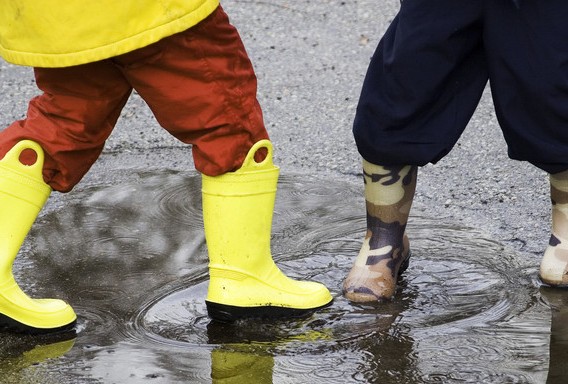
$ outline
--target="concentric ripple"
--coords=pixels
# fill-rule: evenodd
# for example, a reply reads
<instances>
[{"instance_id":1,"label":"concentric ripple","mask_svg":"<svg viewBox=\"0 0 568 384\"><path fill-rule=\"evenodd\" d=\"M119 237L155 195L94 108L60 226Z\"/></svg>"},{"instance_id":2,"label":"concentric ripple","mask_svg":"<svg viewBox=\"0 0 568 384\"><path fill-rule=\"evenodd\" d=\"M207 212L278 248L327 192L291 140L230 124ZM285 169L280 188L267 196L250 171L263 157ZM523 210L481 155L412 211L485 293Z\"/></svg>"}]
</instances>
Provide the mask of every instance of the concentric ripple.
<instances>
[{"instance_id":1,"label":"concentric ripple","mask_svg":"<svg viewBox=\"0 0 568 384\"><path fill-rule=\"evenodd\" d=\"M79 354L70 355L70 360L97 379L112 363L113 354L126 366L132 352L132 377L141 378L134 368L138 365L155 368L142 370L148 377L167 378L171 382L184 382L180 375L203 382L242 377L257 377L261 383L280 377L297 382L331 383L362 382L537 382L534 378L547 370L541 356L548 353L550 308L542 303L535 280L536 272L522 259L478 230L432 220L415 208L408 227L413 256L394 301L377 305L355 305L342 298L341 285L357 253L366 229L362 185L295 175L284 175L279 184L272 230L272 253L278 265L289 277L319 281L329 287L335 299L333 305L304 319L287 321L245 320L229 325L209 321L204 302L207 289L207 255L202 227L200 177L195 174L144 174L139 182L92 190L76 204L45 216L32 232L32 266L26 266L20 277L49 288L37 292L65 298L77 309L79 320L77 345L91 351L87 361Z\"/></svg>"}]
</instances>

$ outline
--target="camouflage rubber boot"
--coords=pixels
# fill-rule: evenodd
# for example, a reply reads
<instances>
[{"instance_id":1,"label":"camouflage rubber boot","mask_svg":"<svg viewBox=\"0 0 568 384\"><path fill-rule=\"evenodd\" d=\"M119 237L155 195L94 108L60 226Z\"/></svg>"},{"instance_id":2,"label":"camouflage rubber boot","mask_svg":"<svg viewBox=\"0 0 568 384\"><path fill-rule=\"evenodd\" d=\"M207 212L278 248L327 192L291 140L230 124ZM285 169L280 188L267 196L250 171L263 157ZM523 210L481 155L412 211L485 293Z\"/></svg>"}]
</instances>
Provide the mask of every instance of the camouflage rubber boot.
<instances>
[{"instance_id":1,"label":"camouflage rubber boot","mask_svg":"<svg viewBox=\"0 0 568 384\"><path fill-rule=\"evenodd\" d=\"M548 247L545 251L540 267L540 277L543 282L551 286L568 287L568 170L550 176L551 195L552 207L552 232Z\"/></svg>"},{"instance_id":2,"label":"camouflage rubber boot","mask_svg":"<svg viewBox=\"0 0 568 384\"><path fill-rule=\"evenodd\" d=\"M346 298L355 302L367 302L391 299L394 295L399 274L407 268L410 255L409 243L405 230L416 186L417 166L380 166L363 161L363 167L367 216L367 232L361 249L349 274L343 284L343 293Z\"/></svg>"}]
</instances>

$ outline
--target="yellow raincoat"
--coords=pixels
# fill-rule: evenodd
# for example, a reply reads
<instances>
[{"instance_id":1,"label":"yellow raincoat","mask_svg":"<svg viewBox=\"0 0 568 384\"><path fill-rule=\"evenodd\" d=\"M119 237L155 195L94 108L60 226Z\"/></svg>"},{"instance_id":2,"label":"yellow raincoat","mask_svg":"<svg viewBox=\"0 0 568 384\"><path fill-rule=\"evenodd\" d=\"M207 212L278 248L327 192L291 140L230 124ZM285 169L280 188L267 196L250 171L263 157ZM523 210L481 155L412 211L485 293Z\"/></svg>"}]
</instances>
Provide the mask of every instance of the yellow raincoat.
<instances>
[{"instance_id":1,"label":"yellow raincoat","mask_svg":"<svg viewBox=\"0 0 568 384\"><path fill-rule=\"evenodd\" d=\"M91 1L79 0L0 0L0 54L5 60L14 64L38 67L64 67L97 61L128 52L146 46L163 38L190 28L204 19L214 11L219 4L219 0L95 0Z\"/></svg>"}]
</instances>

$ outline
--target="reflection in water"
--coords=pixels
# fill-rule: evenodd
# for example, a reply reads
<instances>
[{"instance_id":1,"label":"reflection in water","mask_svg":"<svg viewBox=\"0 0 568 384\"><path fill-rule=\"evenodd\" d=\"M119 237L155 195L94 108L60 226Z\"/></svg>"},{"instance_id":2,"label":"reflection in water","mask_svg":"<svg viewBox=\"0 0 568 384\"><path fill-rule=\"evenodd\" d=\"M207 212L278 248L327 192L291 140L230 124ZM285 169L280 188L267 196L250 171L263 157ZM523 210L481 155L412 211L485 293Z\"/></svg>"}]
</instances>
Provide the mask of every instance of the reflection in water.
<instances>
[{"instance_id":1,"label":"reflection in water","mask_svg":"<svg viewBox=\"0 0 568 384\"><path fill-rule=\"evenodd\" d=\"M233 384L250 383L267 384L273 382L273 374L274 360L272 355L268 354L260 354L254 351L247 351L249 346L245 345L241 348L229 347L222 347L214 349L211 353L211 376L213 384Z\"/></svg>"},{"instance_id":2,"label":"reflection in water","mask_svg":"<svg viewBox=\"0 0 568 384\"><path fill-rule=\"evenodd\" d=\"M550 356L549 369L547 381L548 384L559 384L568 382L568 291L564 290L554 289L543 286L540 290L543 299L550 308L552 312L550 343Z\"/></svg>"},{"instance_id":3,"label":"reflection in water","mask_svg":"<svg viewBox=\"0 0 568 384\"><path fill-rule=\"evenodd\" d=\"M75 332L70 331L53 335L41 335L37 336L6 334L0 332L0 379L2 383L57 383L56 377L50 372L49 368L40 366L38 364L55 359L60 358L70 351L75 342Z\"/></svg>"},{"instance_id":4,"label":"reflection in water","mask_svg":"<svg viewBox=\"0 0 568 384\"><path fill-rule=\"evenodd\" d=\"M306 181L305 175L281 177L274 215L272 247L275 260L290 277L320 281L328 286L336 298L333 305L307 318L288 321L243 320L231 325L213 323L207 318L204 300L207 288L207 252L202 228L200 178L195 174L167 173L141 175L141 182L89 190L75 196L79 202L44 216L33 228L16 275L30 294L68 299L79 315L75 346L59 358L45 358L43 363L29 365L21 354L0 350L6 375L25 375L33 370L56 374L58 383L217 383L228 382L368 383L495 382L541 383L548 371L550 309L541 301L533 262L521 259L477 231L422 217L416 209L408 227L414 257L402 280L403 289L393 302L377 305L353 305L341 297L341 283L360 247L365 228L364 202L360 185L341 182Z\"/></svg>"}]
</instances>

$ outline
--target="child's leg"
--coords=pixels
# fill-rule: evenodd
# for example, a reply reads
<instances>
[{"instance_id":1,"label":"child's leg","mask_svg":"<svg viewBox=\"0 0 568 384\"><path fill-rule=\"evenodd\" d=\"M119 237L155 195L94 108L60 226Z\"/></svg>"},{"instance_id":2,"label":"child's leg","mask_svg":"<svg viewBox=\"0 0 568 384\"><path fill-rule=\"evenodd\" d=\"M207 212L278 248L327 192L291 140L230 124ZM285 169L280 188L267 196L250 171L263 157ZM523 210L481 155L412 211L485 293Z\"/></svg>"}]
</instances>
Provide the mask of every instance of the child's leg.
<instances>
[{"instance_id":1,"label":"child's leg","mask_svg":"<svg viewBox=\"0 0 568 384\"><path fill-rule=\"evenodd\" d=\"M509 1L494 1L486 2L488 10L485 22L486 37L485 42L486 54L491 80L491 88L497 118L508 146L508 155L513 159L527 161L550 174L557 174L568 169L568 68L568 40L561 36L568 36L568 2L561 0L547 1L519 1L519 8L514 7Z\"/></svg>"},{"instance_id":2,"label":"child's leg","mask_svg":"<svg viewBox=\"0 0 568 384\"><path fill-rule=\"evenodd\" d=\"M474 111L485 87L488 76L482 44L483 27L481 21L484 6L483 2L444 0L425 1L417 0L405 0L401 5L401 9L379 44L367 72L356 114L353 131L359 152L364 159L365 193L367 204L367 234L360 252L344 284L344 292L347 298L354 301L375 301L392 297L400 271L405 267L409 253L408 241L404 232L414 192L416 179L416 167L437 161L447 154L456 143Z\"/></svg>"},{"instance_id":3,"label":"child's leg","mask_svg":"<svg viewBox=\"0 0 568 384\"><path fill-rule=\"evenodd\" d=\"M192 144L195 166L203 175L203 218L208 249L210 279L207 297L207 306L210 317L222 321L230 321L242 317L293 317L307 314L330 303L332 298L328 290L319 283L293 280L285 276L274 263L270 250L271 225L278 178L278 168L271 163L272 151L265 128L256 95L256 79L253 68L236 29L230 23L220 6L213 14L195 27L145 48L114 59L134 87L149 105L161 125L183 142ZM250 148L257 162L242 163Z\"/></svg>"},{"instance_id":4,"label":"child's leg","mask_svg":"<svg viewBox=\"0 0 568 384\"><path fill-rule=\"evenodd\" d=\"M568 40L562 37L568 35L568 2L561 0L543 1L521 1L517 9L507 2L493 1L486 3L488 8L485 25L486 33L486 50L496 114L508 146L508 154L513 159L527 161L550 174L550 181L552 205L552 235L540 266L540 278L547 283L555 286L568 285L568 103L568 70L566 64L568 60Z\"/></svg>"},{"instance_id":5,"label":"child's leg","mask_svg":"<svg viewBox=\"0 0 568 384\"><path fill-rule=\"evenodd\" d=\"M192 144L192 152L196 169L209 176L214 176L238 169L252 145L260 140L268 138L259 104L257 100L257 81L253 67L237 31L230 23L223 9L219 7L214 13L197 25L181 33L162 40L150 46L113 59L143 99L147 102L160 124L182 142Z\"/></svg>"},{"instance_id":6,"label":"child's leg","mask_svg":"<svg viewBox=\"0 0 568 384\"><path fill-rule=\"evenodd\" d=\"M540 277L545 283L556 286L568 286L568 170L557 174L550 175L551 196L552 206L552 232L549 244L544 254L540 267Z\"/></svg>"},{"instance_id":7,"label":"child's leg","mask_svg":"<svg viewBox=\"0 0 568 384\"><path fill-rule=\"evenodd\" d=\"M365 184L365 195L367 215L367 232L360 252L351 270L344 283L344 294L350 301L363 302L390 299L394 294L398 276L407 266L410 255L409 242L405 230L414 194L416 183L417 166L383 167L363 161L363 169Z\"/></svg>"},{"instance_id":8,"label":"child's leg","mask_svg":"<svg viewBox=\"0 0 568 384\"><path fill-rule=\"evenodd\" d=\"M130 87L109 61L76 67L53 69L35 69L37 85L45 93L31 100L26 119L15 123L0 133L0 153L2 157L0 169L0 238L0 324L26 331L39 332L52 331L73 325L76 315L69 305L59 300L31 299L17 285L12 274L13 262L24 239L48 197L52 188L62 192L70 190L81 178L97 158L118 117L121 109L130 94ZM37 155L25 157L29 150L34 150Z\"/></svg>"},{"instance_id":9,"label":"child's leg","mask_svg":"<svg viewBox=\"0 0 568 384\"><path fill-rule=\"evenodd\" d=\"M45 152L44 179L55 191L66 192L79 182L98 157L119 116L119 115L131 92L131 88L122 75L110 61L104 61L95 63L72 67L60 68L35 68L36 85L43 93L30 101L26 118L11 125L0 133L0 158L20 140L29 139L39 143Z\"/></svg>"},{"instance_id":10,"label":"child's leg","mask_svg":"<svg viewBox=\"0 0 568 384\"><path fill-rule=\"evenodd\" d=\"M485 88L488 76L482 42L483 28L481 21L483 14L483 2L459 0L436 0L432 1L406 0L401 3L401 9L382 38L368 67L357 109L353 129L354 136L359 152L364 159L374 164L387 165L422 165L440 160L453 148L469 121Z\"/></svg>"}]
</instances>

